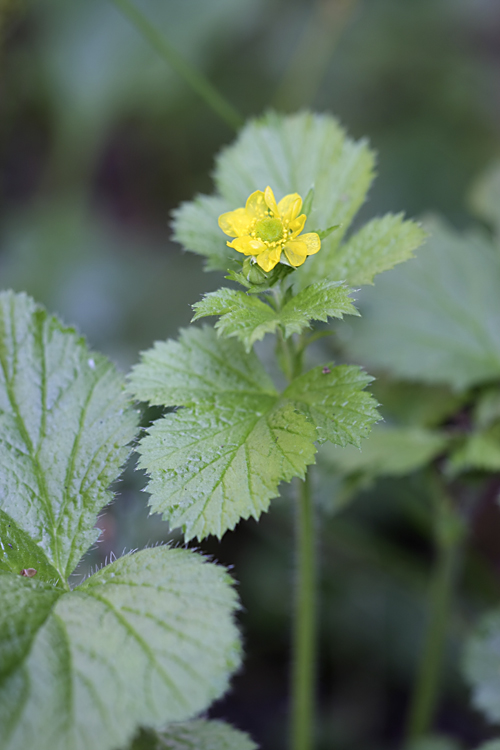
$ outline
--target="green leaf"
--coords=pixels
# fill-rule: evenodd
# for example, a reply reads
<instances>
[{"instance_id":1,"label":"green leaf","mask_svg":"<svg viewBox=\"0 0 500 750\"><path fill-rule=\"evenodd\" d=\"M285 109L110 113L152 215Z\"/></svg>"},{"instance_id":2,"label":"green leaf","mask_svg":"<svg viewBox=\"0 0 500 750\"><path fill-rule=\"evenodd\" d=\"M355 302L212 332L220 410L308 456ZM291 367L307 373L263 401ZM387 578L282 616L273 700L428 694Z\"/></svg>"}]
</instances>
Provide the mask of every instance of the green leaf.
<instances>
[{"instance_id":1,"label":"green leaf","mask_svg":"<svg viewBox=\"0 0 500 750\"><path fill-rule=\"evenodd\" d=\"M224 199L217 196L198 195L193 202L186 202L172 212L173 222L173 238L183 245L185 249L203 256L207 259L206 270L226 270L232 265L231 260L235 254L225 245L228 238L220 229L218 225L218 219L221 214L230 210L230 204Z\"/></svg>"},{"instance_id":2,"label":"green leaf","mask_svg":"<svg viewBox=\"0 0 500 750\"><path fill-rule=\"evenodd\" d=\"M496 740L491 740L485 743L480 745L476 750L500 750L500 740L498 739L494 739Z\"/></svg>"},{"instance_id":3,"label":"green leaf","mask_svg":"<svg viewBox=\"0 0 500 750\"><path fill-rule=\"evenodd\" d=\"M407 750L461 750L462 746L454 739L447 737L436 735L432 735L426 737L420 738L411 742L407 747Z\"/></svg>"},{"instance_id":4,"label":"green leaf","mask_svg":"<svg viewBox=\"0 0 500 750\"><path fill-rule=\"evenodd\" d=\"M272 113L250 122L241 132L234 144L224 149L217 159L214 177L216 188L222 199L196 199L199 206L197 210L184 207L174 217L174 234L186 247L210 258L209 268L226 268L221 257L225 238L218 228L216 210L222 212L244 206L249 195L256 190L271 186L278 198L296 191L305 199L314 184L314 200L307 227L327 227L340 224L341 228L323 241L320 253L310 258L295 275L301 286L324 279L322 258L333 254L356 213L364 201L374 175L374 155L364 140L356 142L348 138L338 122L332 116L303 113L285 117ZM218 248L213 240L216 230L220 236ZM226 248L225 252L228 259L233 258L235 253ZM205 228L208 236L206 242L203 237ZM210 225L209 212L212 216Z\"/></svg>"},{"instance_id":5,"label":"green leaf","mask_svg":"<svg viewBox=\"0 0 500 750\"><path fill-rule=\"evenodd\" d=\"M11 517L0 509L0 572L12 572L19 575L22 570L29 569L36 570L37 580L41 580L65 587L65 582L60 576L57 570L51 565L41 547L35 544L29 535L17 526Z\"/></svg>"},{"instance_id":6,"label":"green leaf","mask_svg":"<svg viewBox=\"0 0 500 750\"><path fill-rule=\"evenodd\" d=\"M500 377L500 254L481 233L473 232L460 235L439 220L425 222L432 237L414 260L384 275L373 289L366 289L362 299L362 320L352 322L352 336L346 344L350 356L371 367L389 371L393 376L430 383L444 383L461 390Z\"/></svg>"},{"instance_id":7,"label":"green leaf","mask_svg":"<svg viewBox=\"0 0 500 750\"><path fill-rule=\"evenodd\" d=\"M466 437L464 443L451 455L449 467L452 473L456 473L471 470L476 470L492 472L500 472L500 424L488 430L476 432Z\"/></svg>"},{"instance_id":8,"label":"green leaf","mask_svg":"<svg viewBox=\"0 0 500 750\"><path fill-rule=\"evenodd\" d=\"M390 427L378 424L364 442L361 451L349 445L343 448L332 446L324 446L321 451L321 462L336 472L344 475L363 474L370 477L383 476L403 476L426 465L441 453L448 445L448 437L437 432L417 427Z\"/></svg>"},{"instance_id":9,"label":"green leaf","mask_svg":"<svg viewBox=\"0 0 500 750\"><path fill-rule=\"evenodd\" d=\"M380 419L376 402L371 395L363 390L373 379L358 367L343 365L335 367L331 364L325 367L316 367L293 381L284 392L283 396L295 402L300 410L309 417L317 429L317 440L322 443L326 440L343 446L349 443L359 446L361 439L367 436L373 424Z\"/></svg>"},{"instance_id":10,"label":"green leaf","mask_svg":"<svg viewBox=\"0 0 500 750\"><path fill-rule=\"evenodd\" d=\"M246 734L235 729L229 725L220 721L194 720L186 723L169 725L167 729L161 732L142 732L132 745L130 750L257 750L257 746Z\"/></svg>"},{"instance_id":11,"label":"green leaf","mask_svg":"<svg viewBox=\"0 0 500 750\"><path fill-rule=\"evenodd\" d=\"M314 385L318 375L314 373L294 384L280 397L254 353L247 354L239 341L218 338L213 328L185 330L178 341L159 344L144 354L142 363L135 367L131 377L131 386L137 397L159 404L187 406L158 420L140 444L140 466L150 473L150 504L154 512L162 512L172 526L181 526L188 538L222 534L243 518L258 518L277 494L279 482L303 476L308 465L314 462L316 439L358 440L376 418L369 395L358 400L358 393L368 382L367 375L359 375L358 368L336 368L330 375L324 375L320 388ZM321 424L319 432L311 419L317 418ZM350 398L356 402L351 409Z\"/></svg>"},{"instance_id":12,"label":"green leaf","mask_svg":"<svg viewBox=\"0 0 500 750\"><path fill-rule=\"evenodd\" d=\"M5 292L0 295L0 508L14 523L21 539L23 531L39 546L45 564L52 565L62 580L67 579L84 553L98 538L100 532L94 526L98 512L111 499L106 487L116 478L129 452L127 445L136 433L137 415L128 406L122 378L105 357L90 353L81 337L52 317L25 295Z\"/></svg>"},{"instance_id":13,"label":"green leaf","mask_svg":"<svg viewBox=\"0 0 500 750\"><path fill-rule=\"evenodd\" d=\"M476 403L474 414L474 420L479 428L486 428L490 426L495 422L500 421L500 389L497 387L488 389L481 393Z\"/></svg>"},{"instance_id":14,"label":"green leaf","mask_svg":"<svg viewBox=\"0 0 500 750\"><path fill-rule=\"evenodd\" d=\"M500 162L495 162L482 174L473 187L471 194L471 201L472 207L477 215L493 225L498 235L500 235Z\"/></svg>"},{"instance_id":15,"label":"green leaf","mask_svg":"<svg viewBox=\"0 0 500 750\"><path fill-rule=\"evenodd\" d=\"M497 724L500 720L500 611L496 610L489 613L481 619L466 644L464 659L464 672L467 680L472 688L472 701L475 707L485 715L490 722Z\"/></svg>"},{"instance_id":16,"label":"green leaf","mask_svg":"<svg viewBox=\"0 0 500 750\"><path fill-rule=\"evenodd\" d=\"M3 750L69 750L113 750L129 742L139 725L158 729L169 722L186 720L202 710L226 690L230 673L240 664L239 636L233 618L237 600L230 577L224 570L190 551L160 547L120 558L67 594L44 583L0 573L0 723Z\"/></svg>"},{"instance_id":17,"label":"green leaf","mask_svg":"<svg viewBox=\"0 0 500 750\"><path fill-rule=\"evenodd\" d=\"M336 254L328 257L328 262L324 262L324 276L345 280L352 286L373 284L374 276L395 266L413 257L413 251L423 243L427 235L419 225L412 221L403 221L403 214L394 215L389 214L381 218L376 218L368 223L339 248Z\"/></svg>"},{"instance_id":18,"label":"green leaf","mask_svg":"<svg viewBox=\"0 0 500 750\"><path fill-rule=\"evenodd\" d=\"M216 323L215 327L223 336L239 338L248 352L255 342L262 339L266 333L274 333L279 326L283 327L286 339L294 333L301 333L303 329L309 327L311 319L325 321L330 317L342 318L344 314L358 314L349 296L350 290L340 282L323 281L309 286L290 299L279 311L258 299L242 292L224 288L212 293L206 294L202 300L192 306L196 312L193 320L212 315L220 315L221 319Z\"/></svg>"}]
</instances>

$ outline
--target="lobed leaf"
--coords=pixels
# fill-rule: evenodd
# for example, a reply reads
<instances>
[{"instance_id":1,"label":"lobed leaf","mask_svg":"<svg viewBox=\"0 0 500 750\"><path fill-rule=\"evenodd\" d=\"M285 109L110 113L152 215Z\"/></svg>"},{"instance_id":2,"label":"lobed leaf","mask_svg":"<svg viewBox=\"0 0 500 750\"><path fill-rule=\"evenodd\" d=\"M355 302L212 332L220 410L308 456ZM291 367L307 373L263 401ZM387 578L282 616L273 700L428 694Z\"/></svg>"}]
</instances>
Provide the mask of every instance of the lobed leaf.
<instances>
[{"instance_id":1,"label":"lobed leaf","mask_svg":"<svg viewBox=\"0 0 500 750\"><path fill-rule=\"evenodd\" d=\"M460 235L439 220L425 222L432 238L412 262L392 271L379 280L375 288L367 290L363 298L363 319L352 323L353 334L346 346L350 355L367 365L389 371L393 376L430 383L445 383L458 390L500 378L500 254L482 234L475 232Z\"/></svg>"},{"instance_id":2,"label":"lobed leaf","mask_svg":"<svg viewBox=\"0 0 500 750\"><path fill-rule=\"evenodd\" d=\"M186 720L205 708L226 690L229 674L239 665L240 644L233 616L237 601L230 577L223 569L186 550L158 547L118 559L69 593L46 584L6 573L0 575L0 732L2 750L23 750L30 747L40 750L111 750L129 743L139 724L156 729L170 722Z\"/></svg>"},{"instance_id":3,"label":"lobed leaf","mask_svg":"<svg viewBox=\"0 0 500 750\"><path fill-rule=\"evenodd\" d=\"M489 613L482 618L467 642L464 657L464 672L467 680L472 688L472 703L493 723L498 723L500 719L500 611L496 610Z\"/></svg>"},{"instance_id":4,"label":"lobed leaf","mask_svg":"<svg viewBox=\"0 0 500 750\"><path fill-rule=\"evenodd\" d=\"M319 373L317 368L296 381L280 397L253 352L245 353L243 346L235 340L218 338L214 330L206 328L183 331L180 341L154 345L134 370L130 386L138 397L167 405L180 404L186 407L155 422L139 445L140 466L150 474L150 504L154 512L162 512L172 526L181 526L187 538L221 535L243 518L258 517L277 493L279 482L303 476L308 465L314 462L315 440L359 441L377 417L372 397L359 393L371 379L354 367L338 367L328 374Z\"/></svg>"},{"instance_id":5,"label":"lobed leaf","mask_svg":"<svg viewBox=\"0 0 500 750\"><path fill-rule=\"evenodd\" d=\"M257 750L257 746L248 735L223 722L215 720L210 721L198 719L186 723L169 725L166 730L157 733L149 732L142 732L132 745L130 750Z\"/></svg>"},{"instance_id":6,"label":"lobed leaf","mask_svg":"<svg viewBox=\"0 0 500 750\"><path fill-rule=\"evenodd\" d=\"M260 340L268 333L273 333L281 325L286 339L294 333L300 333L309 326L311 320L325 321L330 317L342 318L344 314L358 314L349 296L351 290L340 282L321 281L309 286L290 299L279 311L254 296L240 291L224 288L212 293L206 294L202 300L194 305L195 315L193 320L212 315L220 315L221 319L216 323L215 327L221 335L228 337L236 337L243 343L247 353L256 341Z\"/></svg>"},{"instance_id":7,"label":"lobed leaf","mask_svg":"<svg viewBox=\"0 0 500 750\"><path fill-rule=\"evenodd\" d=\"M293 381L284 392L283 396L292 400L302 412L308 416L317 429L316 439L320 442L328 440L338 445L344 446L349 443L359 446L361 439L367 436L373 424L381 418L377 410L377 403L369 393L364 392L364 388L374 379L357 367L344 365L335 367L331 362L330 366L314 368Z\"/></svg>"},{"instance_id":8,"label":"lobed leaf","mask_svg":"<svg viewBox=\"0 0 500 750\"><path fill-rule=\"evenodd\" d=\"M337 250L335 254L326 258L324 265L324 275L330 278L342 279L355 286L373 284L374 276L395 266L413 257L413 251L425 241L427 235L419 225L412 221L403 221L403 214L394 215L388 214L384 217L374 219L368 223Z\"/></svg>"},{"instance_id":9,"label":"lobed leaf","mask_svg":"<svg viewBox=\"0 0 500 750\"><path fill-rule=\"evenodd\" d=\"M129 407L122 378L106 358L89 352L83 339L39 307L26 294L0 293L0 510L11 519L25 550L30 536L41 552L33 552L44 559L44 563L53 567L61 580L66 580L88 548L100 535L94 526L98 512L111 498L106 489L116 477L129 452L127 445L135 436L138 416ZM2 541L6 529L2 525Z\"/></svg>"},{"instance_id":10,"label":"lobed leaf","mask_svg":"<svg viewBox=\"0 0 500 750\"><path fill-rule=\"evenodd\" d=\"M172 212L173 238L179 242L185 249L206 257L206 270L219 270L226 271L231 265L231 259L234 255L226 246L227 239L218 226L218 219L221 214L230 210L230 205L225 199L218 196L199 195L191 202L185 202Z\"/></svg>"}]
</instances>

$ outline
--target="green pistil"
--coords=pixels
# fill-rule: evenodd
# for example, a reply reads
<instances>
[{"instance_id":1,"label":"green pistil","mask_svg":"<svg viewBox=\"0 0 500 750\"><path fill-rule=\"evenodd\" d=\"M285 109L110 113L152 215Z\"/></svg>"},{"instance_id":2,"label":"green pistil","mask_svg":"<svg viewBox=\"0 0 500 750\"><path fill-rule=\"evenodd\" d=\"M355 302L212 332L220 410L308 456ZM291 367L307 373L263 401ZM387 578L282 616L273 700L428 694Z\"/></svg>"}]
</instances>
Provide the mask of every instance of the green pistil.
<instances>
[{"instance_id":1,"label":"green pistil","mask_svg":"<svg viewBox=\"0 0 500 750\"><path fill-rule=\"evenodd\" d=\"M281 220L273 218L259 220L257 223L254 230L257 237L265 242L274 243L280 240L283 236L283 226Z\"/></svg>"}]
</instances>

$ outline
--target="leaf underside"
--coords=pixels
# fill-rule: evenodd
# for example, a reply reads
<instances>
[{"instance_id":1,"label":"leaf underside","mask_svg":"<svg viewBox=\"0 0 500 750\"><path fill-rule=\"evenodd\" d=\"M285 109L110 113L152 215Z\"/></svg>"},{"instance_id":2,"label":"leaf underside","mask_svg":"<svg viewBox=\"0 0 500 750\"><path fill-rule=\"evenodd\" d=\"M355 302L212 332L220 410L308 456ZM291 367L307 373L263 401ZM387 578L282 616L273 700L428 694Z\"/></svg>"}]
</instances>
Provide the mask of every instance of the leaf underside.
<instances>
[{"instance_id":1,"label":"leaf underside","mask_svg":"<svg viewBox=\"0 0 500 750\"><path fill-rule=\"evenodd\" d=\"M314 462L316 440L330 439L340 443L358 442L378 418L373 398L362 390L371 379L355 367L316 368L297 380L282 395L278 394L255 355L247 352L236 340L218 338L213 328L184 330L178 342L159 343L143 356L143 360L131 373L131 388L137 397L159 404L184 407L156 421L140 444L140 466L150 474L150 504L154 512L162 512L172 526L181 526L186 536L202 538L210 534L220 536L243 518L258 518L277 494L280 481L289 481L294 477L303 477L308 465Z\"/></svg>"},{"instance_id":2,"label":"leaf underside","mask_svg":"<svg viewBox=\"0 0 500 750\"><path fill-rule=\"evenodd\" d=\"M91 544L97 539L99 532L94 526L98 512L111 498L106 488L117 476L129 452L127 445L134 437L137 427L137 414L129 407L122 378L106 357L90 353L83 339L39 307L26 294L0 293L0 509L3 513L0 517L0 567L11 569L9 560L17 566L25 552L30 560L29 539L40 548L40 577L67 579ZM15 529L20 546L15 560L7 536Z\"/></svg>"},{"instance_id":3,"label":"leaf underside","mask_svg":"<svg viewBox=\"0 0 500 750\"><path fill-rule=\"evenodd\" d=\"M227 572L191 551L159 547L121 558L100 571L70 593L45 583L0 572L0 733L2 750L114 750L129 742L139 725L156 729L173 721L183 721L203 710L226 690L230 673L240 664L240 643L233 617L237 599Z\"/></svg>"}]
</instances>

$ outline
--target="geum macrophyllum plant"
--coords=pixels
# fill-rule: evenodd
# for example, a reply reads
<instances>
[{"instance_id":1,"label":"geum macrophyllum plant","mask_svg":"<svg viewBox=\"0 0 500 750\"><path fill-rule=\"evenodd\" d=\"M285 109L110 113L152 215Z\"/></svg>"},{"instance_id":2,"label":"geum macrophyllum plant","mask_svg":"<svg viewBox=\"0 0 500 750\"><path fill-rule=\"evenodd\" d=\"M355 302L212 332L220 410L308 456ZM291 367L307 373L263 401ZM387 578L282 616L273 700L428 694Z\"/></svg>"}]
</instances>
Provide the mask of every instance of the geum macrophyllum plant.
<instances>
[{"instance_id":1,"label":"geum macrophyllum plant","mask_svg":"<svg viewBox=\"0 0 500 750\"><path fill-rule=\"evenodd\" d=\"M219 316L215 329L193 327L182 331L178 341L157 342L131 373L130 388L135 397L153 404L176 408L154 423L139 444L140 464L150 475L150 505L173 525L182 528L187 539L214 534L219 537L243 518L258 518L277 494L279 483L299 477L297 540L298 575L295 620L292 728L292 747L302 750L312 747L314 662L314 537L313 508L306 472L322 442L359 445L379 416L374 398L363 390L372 379L358 367L328 363L308 369L304 367L306 349L323 331L310 333L311 322L356 313L349 285L371 284L375 275L409 258L426 236L419 226L397 214L374 219L345 240L346 231L364 199L373 177L374 155L364 142L351 142L333 118L305 113L285 118L272 114L246 125L237 141L219 155L214 178L219 194L200 197L178 209L174 218L175 237L188 249L207 257L209 267L229 271L227 278L242 285L245 291L225 287L196 302L194 320L207 316ZM284 388L276 385L252 347L268 333L276 334L276 355L287 382ZM227 250L221 230L232 238ZM238 253L248 256L238 262Z\"/></svg>"}]
</instances>

